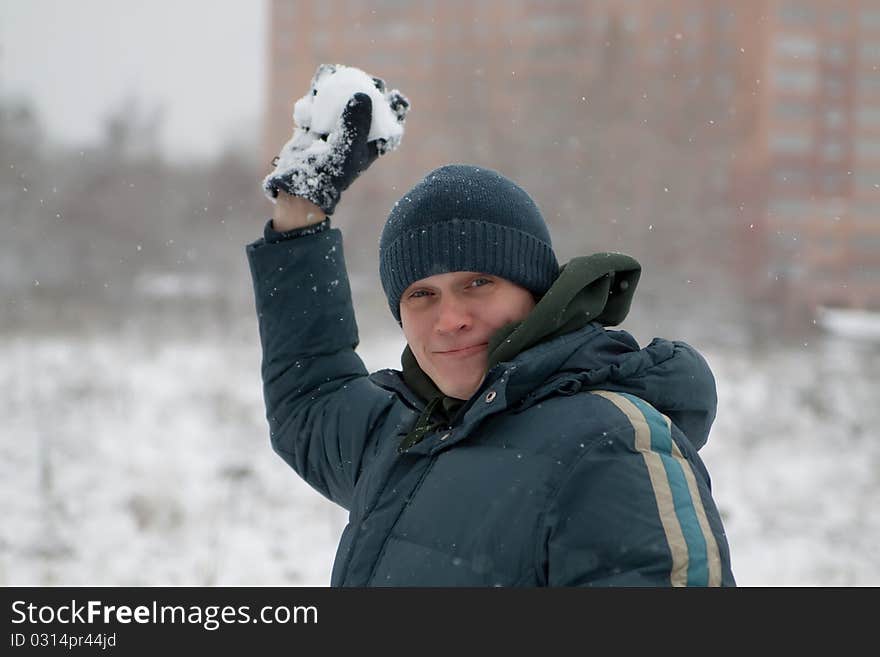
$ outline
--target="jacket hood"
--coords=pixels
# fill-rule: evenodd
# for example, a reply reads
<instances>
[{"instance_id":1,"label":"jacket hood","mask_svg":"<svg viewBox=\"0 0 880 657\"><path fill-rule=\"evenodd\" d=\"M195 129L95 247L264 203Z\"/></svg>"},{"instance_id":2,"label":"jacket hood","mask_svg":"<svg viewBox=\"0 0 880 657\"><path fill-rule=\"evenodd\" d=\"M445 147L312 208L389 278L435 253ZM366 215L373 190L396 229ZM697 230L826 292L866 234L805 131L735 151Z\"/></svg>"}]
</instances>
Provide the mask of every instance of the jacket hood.
<instances>
[{"instance_id":1,"label":"jacket hood","mask_svg":"<svg viewBox=\"0 0 880 657\"><path fill-rule=\"evenodd\" d=\"M506 391L508 403L520 403L563 391L568 395L583 390L604 390L633 394L649 403L666 416L685 434L697 450L706 443L717 409L717 396L714 376L704 358L691 346L683 342L657 338L641 349L634 337L625 331L607 329L597 322L593 322L583 329L538 345L517 356L508 366L509 376Z\"/></svg>"}]
</instances>

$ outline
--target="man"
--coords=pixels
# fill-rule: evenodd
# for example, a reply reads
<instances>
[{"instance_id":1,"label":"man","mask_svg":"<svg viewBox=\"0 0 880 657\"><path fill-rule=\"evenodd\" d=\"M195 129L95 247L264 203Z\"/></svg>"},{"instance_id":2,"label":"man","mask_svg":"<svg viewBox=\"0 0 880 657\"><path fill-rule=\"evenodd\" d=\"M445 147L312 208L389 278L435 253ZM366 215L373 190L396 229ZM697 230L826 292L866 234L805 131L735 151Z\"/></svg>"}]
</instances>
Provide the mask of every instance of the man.
<instances>
[{"instance_id":1,"label":"man","mask_svg":"<svg viewBox=\"0 0 880 657\"><path fill-rule=\"evenodd\" d=\"M608 330L626 317L641 270L636 260L620 254L595 254L558 266L542 214L527 193L497 171L454 164L432 171L395 205L382 232L379 255L381 282L391 310L408 340L400 371L386 369L369 375L355 351L358 339L339 231L328 224L341 193L382 151L367 140L373 101L363 93L354 95L338 123L327 162L310 160L308 173L295 169L270 175L264 183L276 206L262 238L248 246L263 352L262 376L272 446L312 487L351 512L333 567L333 586L631 586L734 585L724 528L710 492L709 476L697 452L707 438L716 408L714 379L704 360L687 344L656 339L643 350L627 332Z\"/></svg>"}]
</instances>

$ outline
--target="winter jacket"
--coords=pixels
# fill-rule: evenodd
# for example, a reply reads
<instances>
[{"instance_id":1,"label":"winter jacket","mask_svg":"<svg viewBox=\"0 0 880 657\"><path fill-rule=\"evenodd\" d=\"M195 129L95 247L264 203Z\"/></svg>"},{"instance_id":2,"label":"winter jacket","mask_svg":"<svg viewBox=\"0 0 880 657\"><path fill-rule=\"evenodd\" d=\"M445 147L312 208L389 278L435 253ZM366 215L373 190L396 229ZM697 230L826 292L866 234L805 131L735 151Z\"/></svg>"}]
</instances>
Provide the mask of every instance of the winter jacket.
<instances>
[{"instance_id":1,"label":"winter jacket","mask_svg":"<svg viewBox=\"0 0 880 657\"><path fill-rule=\"evenodd\" d=\"M716 404L714 381L705 361L687 344L656 339L643 350L627 332L610 330L595 321L527 348L510 359L492 365L480 389L456 411L450 423L433 426L415 442L406 442L427 404L406 382L400 371L388 369L370 374L356 353L358 337L339 230L331 229L274 243L261 239L246 247L254 285L263 356L262 375L272 448L312 487L349 511L349 522L342 535L330 583L335 586L617 586L735 585L724 528L710 492L710 478L697 452L707 439Z\"/></svg>"}]
</instances>

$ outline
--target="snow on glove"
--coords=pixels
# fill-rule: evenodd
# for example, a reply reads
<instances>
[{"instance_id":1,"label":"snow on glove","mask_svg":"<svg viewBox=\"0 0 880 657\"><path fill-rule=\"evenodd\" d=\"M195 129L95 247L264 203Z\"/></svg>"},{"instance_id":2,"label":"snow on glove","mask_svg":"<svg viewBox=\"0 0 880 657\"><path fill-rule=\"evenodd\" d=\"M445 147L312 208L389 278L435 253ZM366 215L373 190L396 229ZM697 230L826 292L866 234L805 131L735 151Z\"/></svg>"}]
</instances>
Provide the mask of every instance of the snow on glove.
<instances>
[{"instance_id":1,"label":"snow on glove","mask_svg":"<svg viewBox=\"0 0 880 657\"><path fill-rule=\"evenodd\" d=\"M332 214L344 190L381 155L395 149L403 137L403 124L409 108L409 101L397 90L387 91L383 80L369 76L357 68L324 64L319 67L313 79L310 92L295 104L293 116L296 126L292 137L276 158L274 171L264 179L263 188L269 198L274 199L280 191L304 198L316 204L328 215Z\"/></svg>"}]
</instances>

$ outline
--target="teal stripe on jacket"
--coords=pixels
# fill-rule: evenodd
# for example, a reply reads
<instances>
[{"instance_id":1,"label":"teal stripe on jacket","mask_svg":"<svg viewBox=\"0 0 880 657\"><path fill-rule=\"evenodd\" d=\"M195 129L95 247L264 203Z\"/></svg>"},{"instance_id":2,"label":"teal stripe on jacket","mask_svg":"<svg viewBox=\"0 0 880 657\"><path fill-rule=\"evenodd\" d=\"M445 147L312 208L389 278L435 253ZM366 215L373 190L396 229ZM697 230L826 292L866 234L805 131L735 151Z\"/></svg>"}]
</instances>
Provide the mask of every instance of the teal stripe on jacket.
<instances>
[{"instance_id":1,"label":"teal stripe on jacket","mask_svg":"<svg viewBox=\"0 0 880 657\"><path fill-rule=\"evenodd\" d=\"M709 580L707 547L705 538L701 530L696 511L681 464L673 454L673 442L669 427L661 414L655 409L637 397L628 394L624 394L641 412L650 428L651 436L651 449L659 454L663 463L673 497L674 509L688 549L688 559L687 582L688 586L708 586Z\"/></svg>"}]
</instances>

